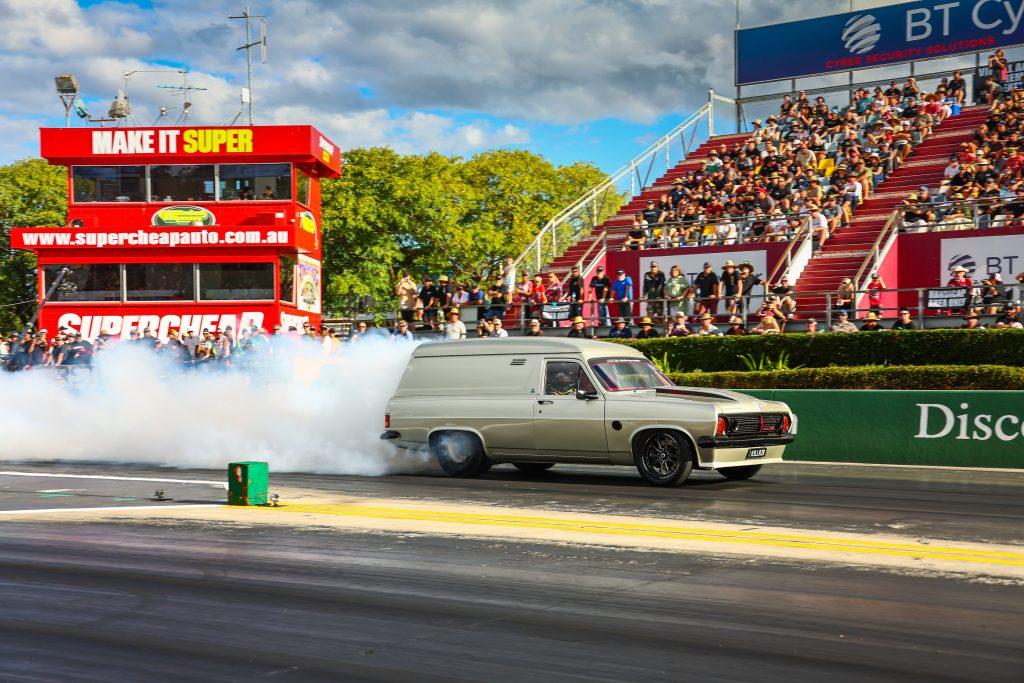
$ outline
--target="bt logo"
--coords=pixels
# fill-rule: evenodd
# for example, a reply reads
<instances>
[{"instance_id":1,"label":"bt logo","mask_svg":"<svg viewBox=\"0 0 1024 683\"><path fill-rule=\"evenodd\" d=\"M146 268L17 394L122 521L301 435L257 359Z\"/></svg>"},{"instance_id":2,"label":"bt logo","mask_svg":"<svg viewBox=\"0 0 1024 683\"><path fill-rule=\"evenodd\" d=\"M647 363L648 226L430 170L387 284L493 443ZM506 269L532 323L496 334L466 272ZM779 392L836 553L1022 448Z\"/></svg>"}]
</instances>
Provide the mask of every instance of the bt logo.
<instances>
[{"instance_id":1,"label":"bt logo","mask_svg":"<svg viewBox=\"0 0 1024 683\"><path fill-rule=\"evenodd\" d=\"M977 265L975 259L970 255L964 254L962 255L955 255L950 259L946 269L947 272L952 272L953 269L961 266L965 268L969 277L973 277L976 271Z\"/></svg>"},{"instance_id":2,"label":"bt logo","mask_svg":"<svg viewBox=\"0 0 1024 683\"><path fill-rule=\"evenodd\" d=\"M853 54L862 54L870 51L877 45L881 37L881 26L873 15L867 14L857 14L850 18L843 28L842 39L845 48Z\"/></svg>"}]
</instances>

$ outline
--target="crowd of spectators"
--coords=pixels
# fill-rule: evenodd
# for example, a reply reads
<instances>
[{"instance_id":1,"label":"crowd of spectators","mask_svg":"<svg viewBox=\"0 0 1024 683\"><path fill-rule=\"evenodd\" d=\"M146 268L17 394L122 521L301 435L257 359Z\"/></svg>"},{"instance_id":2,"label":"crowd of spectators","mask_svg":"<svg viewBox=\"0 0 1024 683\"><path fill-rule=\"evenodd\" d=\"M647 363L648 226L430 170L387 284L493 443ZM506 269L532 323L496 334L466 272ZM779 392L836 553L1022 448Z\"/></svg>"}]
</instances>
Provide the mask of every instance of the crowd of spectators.
<instances>
[{"instance_id":1,"label":"crowd of spectators","mask_svg":"<svg viewBox=\"0 0 1024 683\"><path fill-rule=\"evenodd\" d=\"M848 107L830 107L821 95L812 101L803 90L794 98L785 96L777 115L753 121L753 131L747 140L713 149L697 168L674 180L673 189L647 204L635 215L626 235L623 250L702 245L787 241L806 224L819 245L850 219L852 212L942 120L951 115L963 101L966 84L959 72L951 79L944 79L934 93L925 93L912 77L901 85L894 80L888 89L858 89Z\"/></svg>"}]
</instances>

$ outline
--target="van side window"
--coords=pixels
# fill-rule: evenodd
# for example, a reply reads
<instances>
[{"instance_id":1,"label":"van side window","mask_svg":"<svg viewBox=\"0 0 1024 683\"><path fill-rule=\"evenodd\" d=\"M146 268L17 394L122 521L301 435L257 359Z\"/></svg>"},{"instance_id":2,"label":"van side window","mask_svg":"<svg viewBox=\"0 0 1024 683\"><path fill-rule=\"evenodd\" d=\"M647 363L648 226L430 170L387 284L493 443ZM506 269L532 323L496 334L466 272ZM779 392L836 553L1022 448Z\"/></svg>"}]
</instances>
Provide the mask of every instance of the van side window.
<instances>
[{"instance_id":1,"label":"van side window","mask_svg":"<svg viewBox=\"0 0 1024 683\"><path fill-rule=\"evenodd\" d=\"M588 393L597 392L589 377L583 371L579 363L568 361L556 361L547 363L546 369L544 394L549 395L574 395L578 388Z\"/></svg>"}]
</instances>

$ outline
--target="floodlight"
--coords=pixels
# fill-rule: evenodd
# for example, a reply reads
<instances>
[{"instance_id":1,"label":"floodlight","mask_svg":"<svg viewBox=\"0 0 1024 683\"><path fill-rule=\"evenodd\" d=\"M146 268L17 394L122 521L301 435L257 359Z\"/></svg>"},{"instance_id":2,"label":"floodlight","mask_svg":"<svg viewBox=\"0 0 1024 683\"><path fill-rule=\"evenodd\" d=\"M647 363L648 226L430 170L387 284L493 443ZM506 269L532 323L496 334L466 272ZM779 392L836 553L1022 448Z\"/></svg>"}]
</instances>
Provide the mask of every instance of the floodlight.
<instances>
[{"instance_id":1,"label":"floodlight","mask_svg":"<svg viewBox=\"0 0 1024 683\"><path fill-rule=\"evenodd\" d=\"M63 95L77 95L79 88L76 77L71 74L62 74L55 77L55 83L58 94Z\"/></svg>"},{"instance_id":2,"label":"floodlight","mask_svg":"<svg viewBox=\"0 0 1024 683\"><path fill-rule=\"evenodd\" d=\"M127 96L123 90L118 90L109 110L108 115L113 118L127 118L131 112L130 104Z\"/></svg>"}]
</instances>

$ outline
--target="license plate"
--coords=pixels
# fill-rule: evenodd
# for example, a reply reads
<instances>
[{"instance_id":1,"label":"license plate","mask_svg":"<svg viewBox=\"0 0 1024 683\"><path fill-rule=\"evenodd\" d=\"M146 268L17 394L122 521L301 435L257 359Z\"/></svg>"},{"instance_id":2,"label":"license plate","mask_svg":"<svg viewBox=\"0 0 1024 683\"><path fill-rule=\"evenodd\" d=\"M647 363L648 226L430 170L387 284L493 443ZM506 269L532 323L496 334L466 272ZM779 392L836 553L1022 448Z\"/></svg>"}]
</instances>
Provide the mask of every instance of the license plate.
<instances>
[{"instance_id":1,"label":"license plate","mask_svg":"<svg viewBox=\"0 0 1024 683\"><path fill-rule=\"evenodd\" d=\"M759 447L757 448L750 448L746 454L746 458L749 459L762 458L766 456L767 452L767 447Z\"/></svg>"}]
</instances>

